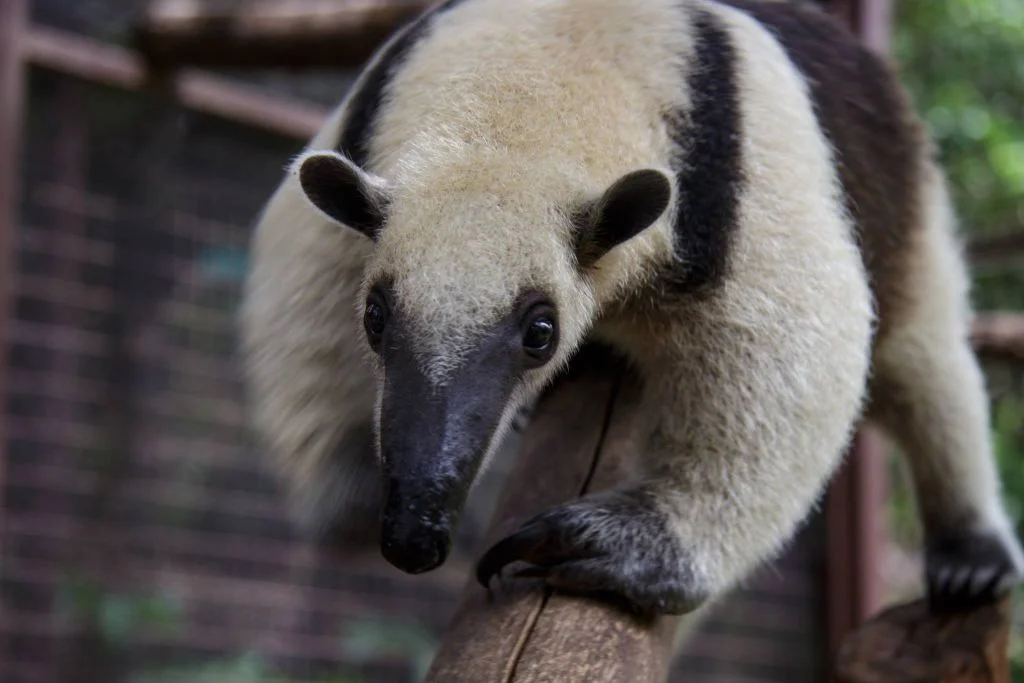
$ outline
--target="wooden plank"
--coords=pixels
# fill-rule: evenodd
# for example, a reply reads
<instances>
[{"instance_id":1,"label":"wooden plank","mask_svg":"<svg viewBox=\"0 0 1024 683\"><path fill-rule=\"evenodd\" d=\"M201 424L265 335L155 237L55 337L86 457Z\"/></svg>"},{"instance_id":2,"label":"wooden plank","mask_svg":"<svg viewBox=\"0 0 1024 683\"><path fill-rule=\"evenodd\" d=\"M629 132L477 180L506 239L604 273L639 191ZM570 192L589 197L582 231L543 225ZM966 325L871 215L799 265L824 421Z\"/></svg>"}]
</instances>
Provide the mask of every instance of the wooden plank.
<instances>
[{"instance_id":1,"label":"wooden plank","mask_svg":"<svg viewBox=\"0 0 1024 683\"><path fill-rule=\"evenodd\" d=\"M825 572L827 589L825 605L828 657L834 656L844 636L880 606L882 587L878 567L881 545L886 533L884 507L888 486L885 441L879 432L862 425L843 464L830 484L826 500L827 552ZM884 54L888 49L891 15L890 0L824 0L824 4L870 48Z\"/></svg>"},{"instance_id":2,"label":"wooden plank","mask_svg":"<svg viewBox=\"0 0 1024 683\"><path fill-rule=\"evenodd\" d=\"M295 139L306 140L315 134L329 113L329 109L312 103L269 95L253 87L243 86L226 79L196 71L184 71L158 85L185 107ZM142 90L153 84L145 63L134 52L58 30L35 26L29 29L25 37L25 57L31 64L96 83L129 90Z\"/></svg>"},{"instance_id":3,"label":"wooden plank","mask_svg":"<svg viewBox=\"0 0 1024 683\"><path fill-rule=\"evenodd\" d=\"M826 581L828 593L826 601L828 656L834 657L847 633L882 605L881 558L881 542L885 533L884 507L886 494L885 465L885 441L880 433L869 425L862 425L855 436L849 455L831 484L826 501L827 538Z\"/></svg>"},{"instance_id":4,"label":"wooden plank","mask_svg":"<svg viewBox=\"0 0 1024 683\"><path fill-rule=\"evenodd\" d=\"M601 602L552 593L539 582L518 579L499 588L497 579L490 595L472 578L428 674L427 683L535 683L543 681L662 683L671 664L671 646L678 618L659 618L645 623ZM514 470L509 475L486 539L489 544L514 531L523 521L549 507L606 488L623 477L622 471L637 454L638 431L645 424L636 410L638 387L617 361L601 352L587 351L576 361L572 373L557 383L540 404L523 438Z\"/></svg>"},{"instance_id":5,"label":"wooden plank","mask_svg":"<svg viewBox=\"0 0 1024 683\"><path fill-rule=\"evenodd\" d=\"M24 70L22 40L27 14L26 0L3 0L0 4L0 355L0 396L7 396L9 330L11 325L12 307L15 238L17 222L22 124L22 110L24 103ZM0 412L0 542L6 537L4 496L8 438L6 409ZM9 639L0 638L0 661L5 661L10 657L6 650ZM7 622L5 606L0 601L0 622Z\"/></svg>"},{"instance_id":6,"label":"wooden plank","mask_svg":"<svg viewBox=\"0 0 1024 683\"><path fill-rule=\"evenodd\" d=\"M24 88L22 39L27 13L25 0L4 0L0 5L0 354L0 396L7 396L7 349L14 291L13 275L15 267L14 250L16 242L21 147L23 95ZM6 458L6 411L0 411L0 523L3 519L4 463Z\"/></svg>"},{"instance_id":7,"label":"wooden plank","mask_svg":"<svg viewBox=\"0 0 1024 683\"><path fill-rule=\"evenodd\" d=\"M193 67L244 68L349 68L361 65L395 29L419 15L431 2L420 0L252 0L245 2L217 0L200 3L189 0L154 0L134 30L135 44L143 56L157 68Z\"/></svg>"}]
</instances>

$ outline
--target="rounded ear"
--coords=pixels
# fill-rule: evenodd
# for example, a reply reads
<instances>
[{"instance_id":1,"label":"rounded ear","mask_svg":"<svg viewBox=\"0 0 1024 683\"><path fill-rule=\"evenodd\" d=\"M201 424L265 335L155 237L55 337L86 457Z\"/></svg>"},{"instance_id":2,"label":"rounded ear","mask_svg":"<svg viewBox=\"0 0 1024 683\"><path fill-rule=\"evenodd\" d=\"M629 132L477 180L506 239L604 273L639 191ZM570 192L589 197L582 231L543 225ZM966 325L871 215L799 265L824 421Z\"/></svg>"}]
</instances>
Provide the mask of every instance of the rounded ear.
<instances>
[{"instance_id":1,"label":"rounded ear","mask_svg":"<svg viewBox=\"0 0 1024 683\"><path fill-rule=\"evenodd\" d=\"M342 155L331 151L315 151L299 157L293 166L298 176L300 185L306 197L316 208L333 221L351 228L376 241L383 227L386 216L388 197L383 179L364 171Z\"/></svg>"},{"instance_id":2,"label":"rounded ear","mask_svg":"<svg viewBox=\"0 0 1024 683\"><path fill-rule=\"evenodd\" d=\"M588 267L614 247L630 239L652 225L665 211L671 198L671 182L663 172L653 169L642 169L628 173L617 180L598 198L588 203L578 215L576 230L576 253L581 266Z\"/></svg>"}]
</instances>

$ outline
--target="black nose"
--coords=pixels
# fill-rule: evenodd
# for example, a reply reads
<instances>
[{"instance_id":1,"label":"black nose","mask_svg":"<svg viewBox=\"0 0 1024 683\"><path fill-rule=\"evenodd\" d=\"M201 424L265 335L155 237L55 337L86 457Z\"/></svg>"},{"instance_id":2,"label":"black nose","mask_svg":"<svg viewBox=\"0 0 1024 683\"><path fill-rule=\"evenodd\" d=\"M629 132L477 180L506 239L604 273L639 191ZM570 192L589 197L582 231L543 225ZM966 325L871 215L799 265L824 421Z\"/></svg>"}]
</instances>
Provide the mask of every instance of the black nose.
<instances>
[{"instance_id":1,"label":"black nose","mask_svg":"<svg viewBox=\"0 0 1024 683\"><path fill-rule=\"evenodd\" d=\"M450 548L449 534L422 530L411 530L406 534L389 533L386 529L381 540L381 551L386 560L398 569L410 574L417 574L429 571L442 565L448 556Z\"/></svg>"},{"instance_id":2,"label":"black nose","mask_svg":"<svg viewBox=\"0 0 1024 683\"><path fill-rule=\"evenodd\" d=\"M391 479L386 483L381 530L381 551L386 560L398 569L411 574L423 573L438 567L447 559L450 549L451 523L443 500L436 500L432 497L422 495L422 491L431 487L424 485L415 487L420 495L413 494L397 480Z\"/></svg>"}]
</instances>

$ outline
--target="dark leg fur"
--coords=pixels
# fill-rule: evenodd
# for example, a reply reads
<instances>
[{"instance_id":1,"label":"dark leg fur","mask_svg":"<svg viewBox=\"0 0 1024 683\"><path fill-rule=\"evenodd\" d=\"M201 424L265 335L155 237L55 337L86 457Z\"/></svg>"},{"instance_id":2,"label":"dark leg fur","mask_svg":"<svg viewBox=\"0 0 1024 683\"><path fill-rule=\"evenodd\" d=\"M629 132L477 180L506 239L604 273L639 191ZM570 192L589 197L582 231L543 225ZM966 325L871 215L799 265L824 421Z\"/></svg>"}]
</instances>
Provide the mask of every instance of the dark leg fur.
<instances>
[{"instance_id":1,"label":"dark leg fur","mask_svg":"<svg viewBox=\"0 0 1024 683\"><path fill-rule=\"evenodd\" d=\"M950 612L968 610L982 603L994 601L1003 596L1021 579L1002 540L994 536L978 534L947 538L926 543L925 552L927 590L931 608L938 612Z\"/></svg>"},{"instance_id":2,"label":"dark leg fur","mask_svg":"<svg viewBox=\"0 0 1024 683\"><path fill-rule=\"evenodd\" d=\"M654 503L654 494L643 489L593 495L553 509L526 522L519 531L491 547L477 565L477 578L484 586L507 565L517 561L531 563L532 567L516 572L515 576L543 577L550 586L567 592L611 599L642 615L688 613L699 607L708 598L688 573L685 554L677 538L671 533L669 521Z\"/></svg>"}]
</instances>

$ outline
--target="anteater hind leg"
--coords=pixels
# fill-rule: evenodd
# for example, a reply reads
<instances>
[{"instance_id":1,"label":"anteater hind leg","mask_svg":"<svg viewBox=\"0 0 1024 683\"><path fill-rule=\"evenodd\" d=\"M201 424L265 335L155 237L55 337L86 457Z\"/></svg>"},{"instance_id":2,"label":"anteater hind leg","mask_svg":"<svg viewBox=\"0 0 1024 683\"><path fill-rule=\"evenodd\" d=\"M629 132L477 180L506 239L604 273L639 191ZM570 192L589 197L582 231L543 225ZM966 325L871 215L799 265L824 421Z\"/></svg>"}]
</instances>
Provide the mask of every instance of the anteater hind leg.
<instances>
[{"instance_id":1,"label":"anteater hind leg","mask_svg":"<svg viewBox=\"0 0 1024 683\"><path fill-rule=\"evenodd\" d=\"M1024 556L1000 500L1000 484L992 450L988 403L983 376L968 341L969 310L967 277L952 231L952 216L942 184L935 182L925 215L929 218L908 268L907 293L884 327L876 351L870 416L894 438L907 459L925 534L925 556L928 593L935 608L965 607L1006 592L1024 571Z\"/></svg>"}]
</instances>

